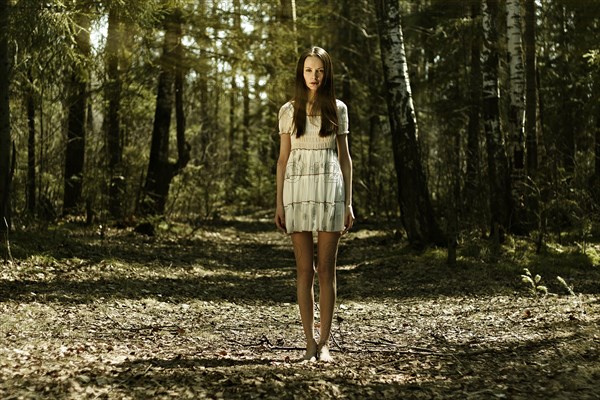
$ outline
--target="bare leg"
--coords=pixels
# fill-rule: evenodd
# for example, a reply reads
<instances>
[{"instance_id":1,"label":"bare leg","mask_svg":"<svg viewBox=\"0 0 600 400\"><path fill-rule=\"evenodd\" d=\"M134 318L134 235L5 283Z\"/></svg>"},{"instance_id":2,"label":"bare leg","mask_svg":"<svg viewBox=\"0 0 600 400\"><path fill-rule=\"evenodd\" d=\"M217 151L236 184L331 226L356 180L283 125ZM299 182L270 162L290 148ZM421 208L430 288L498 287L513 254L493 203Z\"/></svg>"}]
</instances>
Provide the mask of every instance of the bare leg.
<instances>
[{"instance_id":1,"label":"bare leg","mask_svg":"<svg viewBox=\"0 0 600 400\"><path fill-rule=\"evenodd\" d=\"M320 335L318 347L318 356L321 361L329 362L333 361L329 351L328 345L331 332L331 328L336 299L336 269L337 253L340 236L340 233L334 232L319 232L317 249L318 269L317 268L320 290L319 295L320 317Z\"/></svg>"},{"instance_id":2,"label":"bare leg","mask_svg":"<svg viewBox=\"0 0 600 400\"><path fill-rule=\"evenodd\" d=\"M315 273L314 262L314 248L312 232L300 232L291 234L296 262L297 272L297 297L303 328L306 339L306 352L303 358L306 360L316 360L317 354L317 344L314 337L314 277Z\"/></svg>"}]
</instances>

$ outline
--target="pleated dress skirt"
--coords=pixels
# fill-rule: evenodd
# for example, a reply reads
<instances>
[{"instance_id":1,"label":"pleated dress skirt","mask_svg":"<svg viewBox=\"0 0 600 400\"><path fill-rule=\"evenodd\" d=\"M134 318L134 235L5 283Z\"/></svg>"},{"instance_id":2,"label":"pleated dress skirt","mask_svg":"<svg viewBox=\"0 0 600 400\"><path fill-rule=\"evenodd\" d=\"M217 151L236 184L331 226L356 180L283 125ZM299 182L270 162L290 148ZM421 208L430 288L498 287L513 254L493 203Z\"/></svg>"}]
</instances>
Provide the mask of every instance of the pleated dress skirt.
<instances>
[{"instance_id":1,"label":"pleated dress skirt","mask_svg":"<svg viewBox=\"0 0 600 400\"><path fill-rule=\"evenodd\" d=\"M313 232L323 231L332 232L341 232L344 228L345 199L344 183L336 149L293 149L290 154L286 169L283 190L283 200L285 211L286 229L288 233L308 231Z\"/></svg>"}]
</instances>

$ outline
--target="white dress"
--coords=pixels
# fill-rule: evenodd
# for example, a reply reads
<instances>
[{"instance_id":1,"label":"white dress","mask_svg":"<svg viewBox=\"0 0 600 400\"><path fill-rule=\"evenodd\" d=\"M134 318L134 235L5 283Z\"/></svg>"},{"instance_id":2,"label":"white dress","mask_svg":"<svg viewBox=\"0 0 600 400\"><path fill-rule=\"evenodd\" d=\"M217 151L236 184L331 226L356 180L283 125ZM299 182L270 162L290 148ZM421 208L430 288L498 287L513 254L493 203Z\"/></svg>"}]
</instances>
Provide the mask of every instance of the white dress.
<instances>
[{"instance_id":1,"label":"white dress","mask_svg":"<svg viewBox=\"0 0 600 400\"><path fill-rule=\"evenodd\" d=\"M296 137L293 127L293 118L294 108L291 101L282 106L279 112L279 128L280 134L291 134L291 151L286 168L283 187L283 199L287 233L307 231L314 232L322 231L339 232L344 230L345 199L344 182L338 157L336 135L348 135L348 116L346 104L337 99L338 133L325 137L319 137L321 116L307 116L305 132L300 138Z\"/></svg>"}]
</instances>

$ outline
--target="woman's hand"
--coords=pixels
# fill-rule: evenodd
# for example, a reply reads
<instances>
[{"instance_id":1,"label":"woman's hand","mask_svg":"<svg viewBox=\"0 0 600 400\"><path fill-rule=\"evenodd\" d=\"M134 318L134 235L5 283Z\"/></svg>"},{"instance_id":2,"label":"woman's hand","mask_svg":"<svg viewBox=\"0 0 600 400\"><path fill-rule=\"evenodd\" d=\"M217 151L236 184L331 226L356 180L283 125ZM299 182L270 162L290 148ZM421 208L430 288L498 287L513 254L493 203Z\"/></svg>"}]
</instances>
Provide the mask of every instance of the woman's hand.
<instances>
[{"instance_id":1,"label":"woman's hand","mask_svg":"<svg viewBox=\"0 0 600 400\"><path fill-rule=\"evenodd\" d=\"M344 225L344 229L341 234L346 234L352 227L354 223L355 219L352 207L351 205L347 205L345 209Z\"/></svg>"},{"instance_id":2,"label":"woman's hand","mask_svg":"<svg viewBox=\"0 0 600 400\"><path fill-rule=\"evenodd\" d=\"M284 233L286 233L285 216L284 208L282 206L278 206L276 210L275 219L275 223L278 229Z\"/></svg>"}]
</instances>

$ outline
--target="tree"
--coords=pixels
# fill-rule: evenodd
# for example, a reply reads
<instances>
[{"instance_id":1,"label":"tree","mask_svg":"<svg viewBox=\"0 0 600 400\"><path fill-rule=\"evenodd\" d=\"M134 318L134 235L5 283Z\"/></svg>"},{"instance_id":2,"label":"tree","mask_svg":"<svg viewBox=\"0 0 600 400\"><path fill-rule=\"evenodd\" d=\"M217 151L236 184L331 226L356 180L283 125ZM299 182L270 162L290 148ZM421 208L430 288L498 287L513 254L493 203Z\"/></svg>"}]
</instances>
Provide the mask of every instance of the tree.
<instances>
[{"instance_id":1,"label":"tree","mask_svg":"<svg viewBox=\"0 0 600 400\"><path fill-rule=\"evenodd\" d=\"M172 180L188 163L190 156L190 147L185 141L184 126L177 127L177 143L178 157L176 162L170 162L169 157L169 136L173 104L176 98L181 101L182 77L178 78L183 56L181 40L182 34L182 12L179 8L169 12L165 17L165 32L162 56L160 62L161 70L158 81L158 88L156 98L156 105L148 169L144 191L145 196L141 205L141 213L147 215L160 215L164 213L170 185ZM175 119L179 122L183 122L182 107L177 104L176 109L178 114ZM181 92L176 96L176 89Z\"/></svg>"},{"instance_id":2,"label":"tree","mask_svg":"<svg viewBox=\"0 0 600 400\"><path fill-rule=\"evenodd\" d=\"M481 48L482 44L481 35L481 0L472 0L470 4L471 24L470 61L469 90L469 104L467 134L466 161L466 171L464 195L466 205L471 204L475 204L481 190L481 176L480 172L481 168L480 144L481 128L482 75L481 66Z\"/></svg>"},{"instance_id":3,"label":"tree","mask_svg":"<svg viewBox=\"0 0 600 400\"><path fill-rule=\"evenodd\" d=\"M296 52L298 52L297 32L296 19L296 4L295 0L281 0L278 8L277 19L284 25L290 26L293 33L294 41L293 46Z\"/></svg>"},{"instance_id":4,"label":"tree","mask_svg":"<svg viewBox=\"0 0 600 400\"><path fill-rule=\"evenodd\" d=\"M547 150L549 164L544 165L545 158L540 161L541 167L555 168L554 173L575 181L591 172L592 127L597 94L594 90L594 75L584 57L589 50L598 46L597 38L600 34L600 3L596 1L580 2L561 0L550 1L535 4L537 20L535 41L537 45L538 89L539 118L543 135L537 134L540 141L540 156ZM541 142L543 136L545 146Z\"/></svg>"},{"instance_id":5,"label":"tree","mask_svg":"<svg viewBox=\"0 0 600 400\"><path fill-rule=\"evenodd\" d=\"M67 90L70 94L68 100L68 114L67 141L65 155L64 178L63 213L67 214L75 212L81 202L84 166L86 130L86 121L89 95L88 91L89 75L86 64L91 54L90 33L90 18L85 9L80 9L75 19L75 46L79 57L74 61Z\"/></svg>"},{"instance_id":6,"label":"tree","mask_svg":"<svg viewBox=\"0 0 600 400\"><path fill-rule=\"evenodd\" d=\"M508 116L507 120L509 172L512 179L511 186L513 190L513 215L511 223L512 232L522 234L529 232L530 228L530 220L525 209L527 186L526 180L525 159L525 69L523 51L523 39L521 9L521 0L506 0L506 20L508 67L508 89L509 95Z\"/></svg>"},{"instance_id":7,"label":"tree","mask_svg":"<svg viewBox=\"0 0 600 400\"><path fill-rule=\"evenodd\" d=\"M118 219L123 216L122 203L125 181L123 174L122 157L122 145L120 121L121 95L121 80L119 68L119 45L121 41L120 11L115 3L111 3L108 18L108 29L106 43L106 65L108 82L106 88L106 97L108 101L107 122L107 140L109 187L108 193L109 197L108 210L113 217Z\"/></svg>"},{"instance_id":8,"label":"tree","mask_svg":"<svg viewBox=\"0 0 600 400\"><path fill-rule=\"evenodd\" d=\"M401 219L410 243L418 246L432 244L440 245L444 243L443 235L436 221L430 201L428 189L417 138L417 122L412 97L399 11L397 2L393 0L376 0L376 7L382 60L386 90L385 93L387 102L398 188Z\"/></svg>"},{"instance_id":9,"label":"tree","mask_svg":"<svg viewBox=\"0 0 600 400\"><path fill-rule=\"evenodd\" d=\"M594 199L596 203L600 203L600 104L596 103L595 106L596 110L595 119L595 123L593 128L594 136L594 174L592 178L592 184ZM597 94L600 89L600 62L594 65L594 60L590 58L590 65L593 69L595 91Z\"/></svg>"},{"instance_id":10,"label":"tree","mask_svg":"<svg viewBox=\"0 0 600 400\"><path fill-rule=\"evenodd\" d=\"M537 174L538 166L538 147L537 116L538 102L537 79L536 42L536 9L535 0L525 0L525 11L524 36L526 80L525 81L526 88L525 105L525 125L527 168L527 173L530 178L534 179Z\"/></svg>"},{"instance_id":11,"label":"tree","mask_svg":"<svg viewBox=\"0 0 600 400\"><path fill-rule=\"evenodd\" d=\"M11 128L9 98L9 67L10 63L8 43L9 19L10 4L8 0L0 0L0 239L3 247L10 225L10 197L11 175ZM6 258L6 254L3 254L3 258Z\"/></svg>"},{"instance_id":12,"label":"tree","mask_svg":"<svg viewBox=\"0 0 600 400\"><path fill-rule=\"evenodd\" d=\"M511 156L511 166L513 171L523 171L525 164L525 84L525 70L523 59L521 4L521 0L507 0L506 5L507 31L509 63L509 70L510 102L508 120L509 130L509 145Z\"/></svg>"},{"instance_id":13,"label":"tree","mask_svg":"<svg viewBox=\"0 0 600 400\"><path fill-rule=\"evenodd\" d=\"M594 131L594 174L592 184L594 199L597 204L600 204L600 104L596 104L596 111ZM595 83L596 89L596 93L600 88L600 67L597 67L595 72L596 78Z\"/></svg>"},{"instance_id":14,"label":"tree","mask_svg":"<svg viewBox=\"0 0 600 400\"><path fill-rule=\"evenodd\" d=\"M505 146L505 139L500 120L499 60L499 32L498 27L499 19L499 4L497 0L483 0L483 27L484 37L482 55L483 95L483 119L486 141L490 197L491 233L496 242L502 241L506 232L510 227L510 220L512 205L509 169Z\"/></svg>"},{"instance_id":15,"label":"tree","mask_svg":"<svg viewBox=\"0 0 600 400\"><path fill-rule=\"evenodd\" d=\"M27 74L27 86L25 95L26 99L25 98L27 113L28 128L27 177L26 200L26 207L31 216L35 215L36 209L36 142L35 137L36 133L35 124L35 92L33 75L31 66L29 66Z\"/></svg>"}]
</instances>

